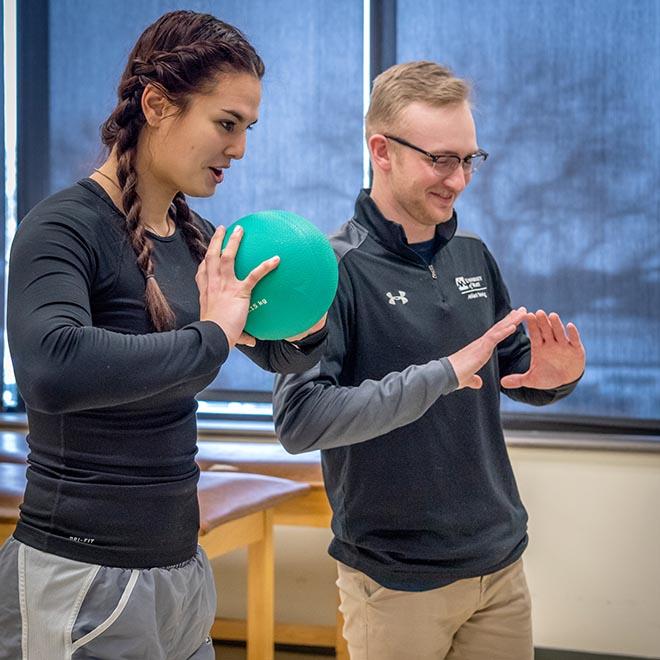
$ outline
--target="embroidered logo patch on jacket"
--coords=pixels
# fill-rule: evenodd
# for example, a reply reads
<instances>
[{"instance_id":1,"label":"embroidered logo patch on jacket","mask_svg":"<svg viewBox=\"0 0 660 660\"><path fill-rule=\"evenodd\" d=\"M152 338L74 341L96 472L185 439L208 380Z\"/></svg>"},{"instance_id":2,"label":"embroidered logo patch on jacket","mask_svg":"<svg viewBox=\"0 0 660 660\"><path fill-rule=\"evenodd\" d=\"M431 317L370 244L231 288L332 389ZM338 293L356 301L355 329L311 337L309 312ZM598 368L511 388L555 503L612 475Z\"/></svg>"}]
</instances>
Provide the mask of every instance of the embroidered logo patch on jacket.
<instances>
[{"instance_id":1,"label":"embroidered logo patch on jacket","mask_svg":"<svg viewBox=\"0 0 660 660\"><path fill-rule=\"evenodd\" d=\"M465 276L455 277L455 282L458 289L462 295L466 295L468 300L478 298L487 298L487 289L482 276L475 276L469 277Z\"/></svg>"}]
</instances>

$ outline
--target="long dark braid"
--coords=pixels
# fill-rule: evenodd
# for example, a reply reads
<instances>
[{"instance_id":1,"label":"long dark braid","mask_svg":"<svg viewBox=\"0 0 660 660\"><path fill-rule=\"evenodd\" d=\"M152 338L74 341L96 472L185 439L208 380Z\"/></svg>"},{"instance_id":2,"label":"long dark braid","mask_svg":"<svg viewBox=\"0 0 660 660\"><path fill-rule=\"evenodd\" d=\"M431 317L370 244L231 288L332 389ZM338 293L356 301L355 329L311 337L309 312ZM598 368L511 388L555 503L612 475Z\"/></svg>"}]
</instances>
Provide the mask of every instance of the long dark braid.
<instances>
[{"instance_id":1,"label":"long dark braid","mask_svg":"<svg viewBox=\"0 0 660 660\"><path fill-rule=\"evenodd\" d=\"M175 316L157 281L151 256L153 245L140 221L141 200L137 190L138 175L135 166L139 135L146 122L141 106L142 95L148 83L158 87L181 111L185 110L193 94L202 93L211 86L220 72L246 72L260 79L264 73L263 62L240 31L210 15L187 11L167 13L146 29L133 48L118 88L118 104L101 128L102 141L110 149L115 149L118 163L116 173L122 193L122 203L126 216L126 230L137 258L137 264L145 278L145 307L157 332L174 328ZM180 192L174 197L170 214L182 234L193 257L199 262L203 259L208 243L194 221L184 195Z\"/></svg>"},{"instance_id":2,"label":"long dark braid","mask_svg":"<svg viewBox=\"0 0 660 660\"><path fill-rule=\"evenodd\" d=\"M183 194L179 192L175 196L173 201L174 209L174 219L177 225L180 229L191 253L199 263L203 259L207 249L208 241L194 222L189 207Z\"/></svg>"}]
</instances>

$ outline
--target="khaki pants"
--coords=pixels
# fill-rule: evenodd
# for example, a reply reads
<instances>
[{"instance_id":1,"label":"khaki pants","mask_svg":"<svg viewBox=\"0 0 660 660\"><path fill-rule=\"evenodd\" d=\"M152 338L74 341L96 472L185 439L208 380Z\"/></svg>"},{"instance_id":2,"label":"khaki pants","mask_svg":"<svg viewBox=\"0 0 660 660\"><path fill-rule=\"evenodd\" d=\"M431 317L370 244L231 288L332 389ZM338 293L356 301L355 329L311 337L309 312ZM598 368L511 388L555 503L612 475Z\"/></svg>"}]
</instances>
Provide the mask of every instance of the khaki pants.
<instances>
[{"instance_id":1,"label":"khaki pants","mask_svg":"<svg viewBox=\"0 0 660 660\"><path fill-rule=\"evenodd\" d=\"M351 660L533 660L530 598L521 559L491 575L460 580L444 587L424 592L406 592L387 589L359 571L338 563L340 606L345 622L343 633L348 643Z\"/></svg>"}]
</instances>

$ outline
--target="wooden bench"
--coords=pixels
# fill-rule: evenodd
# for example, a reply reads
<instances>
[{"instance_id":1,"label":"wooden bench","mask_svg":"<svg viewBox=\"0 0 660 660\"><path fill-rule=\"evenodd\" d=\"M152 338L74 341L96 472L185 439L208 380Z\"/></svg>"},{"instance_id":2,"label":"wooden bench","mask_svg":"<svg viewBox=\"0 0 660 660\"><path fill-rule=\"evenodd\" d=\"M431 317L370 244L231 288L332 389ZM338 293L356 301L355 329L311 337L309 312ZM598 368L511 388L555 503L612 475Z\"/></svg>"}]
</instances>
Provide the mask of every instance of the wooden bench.
<instances>
[{"instance_id":1,"label":"wooden bench","mask_svg":"<svg viewBox=\"0 0 660 660\"><path fill-rule=\"evenodd\" d=\"M248 547L248 595L246 640L249 660L272 660L274 652L274 568L272 532L274 509L288 501L305 495L310 488L307 484L271 477L253 474L208 472L201 474L198 488L200 507L200 532L199 541L210 560L241 547ZM22 501L26 482L25 474L26 464L17 463L0 463L0 543L11 535L18 519L19 505Z\"/></svg>"},{"instance_id":2,"label":"wooden bench","mask_svg":"<svg viewBox=\"0 0 660 660\"><path fill-rule=\"evenodd\" d=\"M4 431L6 432L0 432L0 463L26 463L29 449L24 433Z\"/></svg>"},{"instance_id":3,"label":"wooden bench","mask_svg":"<svg viewBox=\"0 0 660 660\"><path fill-rule=\"evenodd\" d=\"M288 479L309 485L309 489L293 499L280 502L273 510L273 524L329 528L332 514L324 488L319 451L296 455L288 454L279 443L240 441L236 442L214 441L203 439L198 442L199 451L196 458L198 464L203 471L223 473L251 473ZM309 646L335 646L338 660L347 660L349 656L346 644L342 634L343 618L337 609L336 627L275 623L275 641L279 643ZM0 461L25 462L28 448L23 434L19 432L0 433ZM213 638L234 641L245 641L248 635L245 621L217 618L212 633Z\"/></svg>"},{"instance_id":4,"label":"wooden bench","mask_svg":"<svg viewBox=\"0 0 660 660\"><path fill-rule=\"evenodd\" d=\"M274 524L329 528L332 514L323 483L319 451L296 455L288 454L280 444L240 441L236 442L208 441L204 439L198 442L197 463L203 471L230 473L242 472L281 477L308 484L311 490L294 500L283 502L274 508ZM343 618L337 609L335 627L275 623L275 642L311 646L334 646L338 660L349 660L348 649L342 633ZM244 623L229 619L217 619L214 628L214 636L220 639L239 640L245 639Z\"/></svg>"},{"instance_id":5,"label":"wooden bench","mask_svg":"<svg viewBox=\"0 0 660 660\"><path fill-rule=\"evenodd\" d=\"M0 463L0 543L3 543L13 532L18 518L19 506L23 499L26 481L25 475L26 465L17 463Z\"/></svg>"},{"instance_id":6,"label":"wooden bench","mask_svg":"<svg viewBox=\"0 0 660 660\"><path fill-rule=\"evenodd\" d=\"M274 508L304 496L310 486L283 479L251 474L202 472L198 488L200 507L200 541L210 560L239 548L248 546L247 587L247 630L246 635L248 660L272 660L274 649L274 575L273 524Z\"/></svg>"}]
</instances>

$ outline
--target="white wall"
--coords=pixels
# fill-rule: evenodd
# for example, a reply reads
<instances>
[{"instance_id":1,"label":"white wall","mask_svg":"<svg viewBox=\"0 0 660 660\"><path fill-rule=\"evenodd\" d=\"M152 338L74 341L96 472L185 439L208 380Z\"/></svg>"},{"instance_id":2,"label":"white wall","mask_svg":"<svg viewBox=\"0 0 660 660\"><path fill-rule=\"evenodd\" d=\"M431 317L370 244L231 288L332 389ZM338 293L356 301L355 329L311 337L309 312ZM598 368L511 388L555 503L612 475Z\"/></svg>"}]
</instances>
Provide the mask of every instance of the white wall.
<instances>
[{"instance_id":1,"label":"white wall","mask_svg":"<svg viewBox=\"0 0 660 660\"><path fill-rule=\"evenodd\" d=\"M653 657L660 656L660 454L542 449L515 447L510 451L521 494L530 514L530 544L525 556L528 578L533 599L536 644L540 646Z\"/></svg>"},{"instance_id":2,"label":"white wall","mask_svg":"<svg viewBox=\"0 0 660 660\"><path fill-rule=\"evenodd\" d=\"M660 657L660 454L588 450L548 449L514 446L509 449L520 490L530 516L530 545L524 557L533 600L536 646L646 657ZM276 529L276 615L277 621L335 625L335 565L325 552L331 537L329 530L282 527ZM219 598L219 616L243 618L245 610L245 552L239 551L215 561Z\"/></svg>"}]
</instances>

